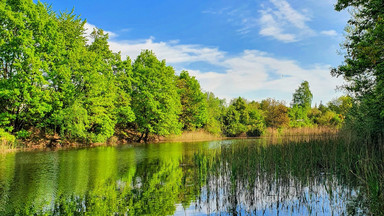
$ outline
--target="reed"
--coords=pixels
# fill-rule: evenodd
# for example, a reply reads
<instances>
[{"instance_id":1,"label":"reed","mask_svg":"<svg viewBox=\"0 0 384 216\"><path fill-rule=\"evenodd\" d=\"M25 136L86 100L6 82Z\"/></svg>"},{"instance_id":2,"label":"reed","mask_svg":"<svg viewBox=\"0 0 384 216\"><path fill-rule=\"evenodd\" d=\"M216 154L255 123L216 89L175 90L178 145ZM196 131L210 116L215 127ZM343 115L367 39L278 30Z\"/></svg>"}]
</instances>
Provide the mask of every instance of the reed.
<instances>
[{"instance_id":1,"label":"reed","mask_svg":"<svg viewBox=\"0 0 384 216\"><path fill-rule=\"evenodd\" d=\"M166 142L184 142L203 141L218 140L223 139L223 137L219 135L212 134L203 130L197 130L195 131L185 131L180 135L172 135L165 137L161 137L160 136L159 141Z\"/></svg>"},{"instance_id":2,"label":"reed","mask_svg":"<svg viewBox=\"0 0 384 216\"><path fill-rule=\"evenodd\" d=\"M281 197L291 197L289 187L299 191L307 186L314 189L321 187L336 188L341 184L354 189L356 196L350 191L342 195L351 197L346 210L343 214L384 215L384 139L372 140L368 138L362 140L352 132L344 131L337 134L328 130L323 130L324 134L319 136L312 132L307 136L274 136L259 140L259 144L252 145L239 143L231 146L224 146L218 151L205 157L200 155L199 158L210 158L210 162L206 170L212 170L212 173L208 173L206 179L214 179L218 177L227 176L232 180L227 183L233 185L223 185L219 187L230 188L235 184L239 191L233 194L241 193L244 188L254 187L255 179L262 182L271 182L269 188L273 188L278 185L276 193L280 193L282 188L288 192ZM327 194L331 197L340 196L339 192L330 190ZM264 191L266 195L260 198L269 197L270 191ZM320 179L325 178L325 182L315 183ZM296 183L291 186L293 179ZM232 195L227 193L230 200Z\"/></svg>"},{"instance_id":3,"label":"reed","mask_svg":"<svg viewBox=\"0 0 384 216\"><path fill-rule=\"evenodd\" d=\"M336 135L339 131L339 129L330 127L304 127L302 128L267 128L263 136L263 137L280 136L300 136L319 135L323 136L326 135Z\"/></svg>"}]
</instances>

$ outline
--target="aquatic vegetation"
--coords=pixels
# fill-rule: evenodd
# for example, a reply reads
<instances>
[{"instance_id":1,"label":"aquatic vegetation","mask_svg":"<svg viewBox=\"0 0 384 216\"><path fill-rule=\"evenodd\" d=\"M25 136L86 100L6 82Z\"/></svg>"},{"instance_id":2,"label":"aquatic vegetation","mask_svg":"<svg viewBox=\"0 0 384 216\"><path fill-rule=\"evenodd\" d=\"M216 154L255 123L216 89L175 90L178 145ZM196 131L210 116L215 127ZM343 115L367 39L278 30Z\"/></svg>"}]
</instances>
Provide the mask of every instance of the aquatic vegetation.
<instances>
[{"instance_id":1,"label":"aquatic vegetation","mask_svg":"<svg viewBox=\"0 0 384 216\"><path fill-rule=\"evenodd\" d=\"M2 189L0 195L0 215L29 214L50 215L85 214L170 215L184 211L190 211L198 213L243 214L281 213L292 214L352 214L356 213L382 215L384 199L382 191L384 180L383 154L370 148L369 144L359 145L349 137L337 137L331 136L289 136L272 139L268 138L227 140L204 142L145 144L130 146L99 147L76 150L63 150L52 152L20 152L3 155L0 161L0 185Z\"/></svg>"}]
</instances>

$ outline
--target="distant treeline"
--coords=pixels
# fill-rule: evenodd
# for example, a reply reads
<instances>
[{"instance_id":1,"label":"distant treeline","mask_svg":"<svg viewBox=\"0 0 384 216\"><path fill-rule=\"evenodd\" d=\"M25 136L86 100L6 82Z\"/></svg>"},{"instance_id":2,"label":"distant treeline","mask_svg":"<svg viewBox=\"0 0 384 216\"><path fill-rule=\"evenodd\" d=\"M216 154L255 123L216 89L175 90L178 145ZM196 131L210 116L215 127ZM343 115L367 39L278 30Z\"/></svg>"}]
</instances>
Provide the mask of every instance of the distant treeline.
<instances>
[{"instance_id":1,"label":"distant treeline","mask_svg":"<svg viewBox=\"0 0 384 216\"><path fill-rule=\"evenodd\" d=\"M136 141L147 140L152 135L164 136L199 129L203 129L211 133L237 137L241 135L256 136L262 135L266 127L289 127L340 126L348 109L352 106L352 98L345 96L330 102L326 106L321 104L317 107L311 108L312 95L308 82L304 81L294 93L291 106L287 107L283 102L272 99L267 99L260 102L248 101L240 97L231 101L228 106L224 100L215 97L213 93L203 92L198 81L185 70L176 76L174 69L166 64L165 60L158 60L153 51L145 50L133 61L128 57L122 60L121 54L110 51L108 43L108 35L100 29L94 29L89 42L86 36L84 26L85 22L72 12L56 14L50 7L39 2L35 4L30 0L18 0L13 1L1 0L0 5L0 138L2 143L12 142L16 139L28 139L32 136L55 136L63 139L89 143L104 142L116 134L123 137L129 133L138 135Z\"/></svg>"}]
</instances>

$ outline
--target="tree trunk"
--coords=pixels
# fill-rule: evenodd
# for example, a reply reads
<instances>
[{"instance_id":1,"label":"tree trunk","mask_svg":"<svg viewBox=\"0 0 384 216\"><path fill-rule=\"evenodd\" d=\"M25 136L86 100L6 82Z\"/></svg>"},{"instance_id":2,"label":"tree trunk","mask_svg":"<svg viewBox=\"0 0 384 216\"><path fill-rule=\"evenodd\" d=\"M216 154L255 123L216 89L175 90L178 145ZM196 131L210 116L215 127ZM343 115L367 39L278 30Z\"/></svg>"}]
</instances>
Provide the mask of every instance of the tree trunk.
<instances>
[{"instance_id":1,"label":"tree trunk","mask_svg":"<svg viewBox=\"0 0 384 216\"><path fill-rule=\"evenodd\" d=\"M143 138L145 133L142 133L137 142L139 142L140 143Z\"/></svg>"},{"instance_id":2,"label":"tree trunk","mask_svg":"<svg viewBox=\"0 0 384 216\"><path fill-rule=\"evenodd\" d=\"M145 133L144 142L146 143L148 140L149 130L147 129Z\"/></svg>"}]
</instances>

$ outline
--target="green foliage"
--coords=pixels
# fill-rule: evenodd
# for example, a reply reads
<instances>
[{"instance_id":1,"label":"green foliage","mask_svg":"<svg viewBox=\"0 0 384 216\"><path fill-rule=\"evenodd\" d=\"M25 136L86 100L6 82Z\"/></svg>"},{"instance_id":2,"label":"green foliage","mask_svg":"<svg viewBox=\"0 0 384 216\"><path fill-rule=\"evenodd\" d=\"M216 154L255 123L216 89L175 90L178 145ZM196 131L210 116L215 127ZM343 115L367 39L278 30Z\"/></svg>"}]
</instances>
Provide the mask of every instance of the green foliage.
<instances>
[{"instance_id":1,"label":"green foliage","mask_svg":"<svg viewBox=\"0 0 384 216\"><path fill-rule=\"evenodd\" d=\"M294 105L293 107L289 109L288 114L288 115L290 119L289 123L290 127L298 128L303 127L308 127L312 125L310 119L308 118L308 114L310 110L307 109L299 106L298 105Z\"/></svg>"},{"instance_id":2,"label":"green foliage","mask_svg":"<svg viewBox=\"0 0 384 216\"><path fill-rule=\"evenodd\" d=\"M17 132L16 133L16 137L19 139L26 139L30 137L31 136L31 132L25 130L21 130Z\"/></svg>"},{"instance_id":3,"label":"green foliage","mask_svg":"<svg viewBox=\"0 0 384 216\"><path fill-rule=\"evenodd\" d=\"M61 117L62 116L63 117L60 122L62 122L62 134L66 134L71 138L76 138L87 139L87 130L89 127L89 118L87 110L85 109L81 103L77 102L75 102L72 106L65 109L63 109Z\"/></svg>"},{"instance_id":4,"label":"green foliage","mask_svg":"<svg viewBox=\"0 0 384 216\"><path fill-rule=\"evenodd\" d=\"M384 36L384 22L383 18L384 14L383 6L381 0L362 1L360 0L338 0L335 9L339 11L344 10L349 7L353 7L354 12L348 23L346 30L346 40L343 45L345 52L344 64L332 69L333 76L342 76L348 84L344 87L353 95L355 101L353 111L349 114L348 127L353 128L362 135L377 137L383 133L382 129L384 126L384 62L383 54L384 46L383 40Z\"/></svg>"},{"instance_id":5,"label":"green foliage","mask_svg":"<svg viewBox=\"0 0 384 216\"><path fill-rule=\"evenodd\" d=\"M243 98L240 97L233 101L233 102L228 108L224 117L223 122L225 128L225 132L227 136L238 136L244 134L251 136L259 136L263 133L265 128L264 119L261 113L261 111L254 107L249 106Z\"/></svg>"},{"instance_id":6,"label":"green foliage","mask_svg":"<svg viewBox=\"0 0 384 216\"><path fill-rule=\"evenodd\" d=\"M135 123L137 124L138 131L144 135L144 140L146 140L150 132L157 135L180 134L182 125L178 120L178 116L181 112L181 105L175 82L176 78L172 67L166 65L165 61L159 61L153 53L148 50L143 50L133 64L133 78L132 101L132 107L136 117Z\"/></svg>"},{"instance_id":7,"label":"green foliage","mask_svg":"<svg viewBox=\"0 0 384 216\"><path fill-rule=\"evenodd\" d=\"M118 86L117 92L116 105L116 112L118 125L123 128L128 128L131 122L135 121L135 115L132 109L130 104L131 100L132 86L132 68L131 61L128 56L127 59L121 62L119 58L117 62L114 73L116 77L116 82L114 83Z\"/></svg>"},{"instance_id":8,"label":"green foliage","mask_svg":"<svg viewBox=\"0 0 384 216\"><path fill-rule=\"evenodd\" d=\"M95 29L91 35L92 41L88 46L84 33L84 21L72 13L61 13L58 17L50 8L43 4L25 0L23 1L12 1L0 5L0 23L2 27L0 31L1 38L0 46L0 126L17 134L23 134L31 128L36 127L47 133L59 133L63 137L86 140L93 142L104 142L113 135L117 123L124 128L134 120L134 114L130 107L131 81L132 72L130 59L122 61L120 55L111 51L108 44L108 36L100 29Z\"/></svg>"},{"instance_id":9,"label":"green foliage","mask_svg":"<svg viewBox=\"0 0 384 216\"><path fill-rule=\"evenodd\" d=\"M11 134L7 132L2 128L0 128L0 144L12 144L16 140L15 136L14 136Z\"/></svg>"},{"instance_id":10,"label":"green foliage","mask_svg":"<svg viewBox=\"0 0 384 216\"><path fill-rule=\"evenodd\" d=\"M261 101L260 107L264 112L266 126L276 128L288 127L289 123L288 108L281 102L274 99L269 98Z\"/></svg>"},{"instance_id":11,"label":"green foliage","mask_svg":"<svg viewBox=\"0 0 384 216\"><path fill-rule=\"evenodd\" d=\"M214 134L260 136L266 127L300 127L309 126L313 123L320 125L339 125L352 105L352 99L348 97L341 97L318 109L319 113L310 111L312 95L307 81L302 82L293 95L292 109L288 109L283 103L272 99L248 103L243 98L236 99L227 109L224 100L217 98L211 93L202 93L199 82L184 70L177 77L173 68L158 60L152 51L144 50L133 63L129 57L123 60L120 53L111 52L108 42L108 35L102 29L94 29L89 39L85 34L85 21L72 12L55 14L49 6L28 0L0 1L0 126L4 132L21 139L27 138L31 135L28 131L38 130L40 135L57 135L62 138L87 142L104 142L113 136L116 130L124 134L139 134L146 142L150 134L163 136L171 134L179 134L182 130L194 130L200 128ZM347 55L346 64L332 71L336 75L342 75L352 83L348 88L354 95L354 113L359 113L349 117L349 122L360 123L368 126L370 134L378 132L384 122L383 83L381 65L380 46L374 38L381 39L382 20L375 15L373 19L378 25L365 24L359 21L351 22L349 39L346 43ZM359 8L356 17L364 19L371 15L375 0ZM360 1L340 1L336 7L340 10L349 5L360 6Z\"/></svg>"},{"instance_id":12,"label":"green foliage","mask_svg":"<svg viewBox=\"0 0 384 216\"><path fill-rule=\"evenodd\" d=\"M308 112L309 112L311 108L311 104L313 96L309 88L309 84L307 81L303 81L299 87L294 93L293 96L292 107L288 112L288 116L289 114L290 121L289 125L292 127L306 127L311 126L311 122L308 117Z\"/></svg>"},{"instance_id":13,"label":"green foliage","mask_svg":"<svg viewBox=\"0 0 384 216\"><path fill-rule=\"evenodd\" d=\"M293 106L297 105L299 107L306 109L310 109L313 96L309 88L309 84L308 81L303 81L299 87L295 92L293 95L293 99L292 104Z\"/></svg>"},{"instance_id":14,"label":"green foliage","mask_svg":"<svg viewBox=\"0 0 384 216\"><path fill-rule=\"evenodd\" d=\"M353 103L353 105L345 119L346 124L346 128L352 131L357 131L362 137L370 139L377 139L380 134L384 133L383 127L379 127L384 124L383 120L380 114L377 109L380 104L375 97L371 98L371 97L366 96L360 100L362 101L357 101Z\"/></svg>"},{"instance_id":15,"label":"green foliage","mask_svg":"<svg viewBox=\"0 0 384 216\"><path fill-rule=\"evenodd\" d=\"M322 110L321 112L318 108L314 107L316 108L311 108L308 113L307 116L313 124L317 124L317 120L322 114Z\"/></svg>"},{"instance_id":16,"label":"green foliage","mask_svg":"<svg viewBox=\"0 0 384 216\"><path fill-rule=\"evenodd\" d=\"M316 119L317 123L322 126L334 126L339 127L341 125L342 121L342 120L338 114L333 111L327 111L324 113L322 113L320 117Z\"/></svg>"},{"instance_id":17,"label":"green foliage","mask_svg":"<svg viewBox=\"0 0 384 216\"><path fill-rule=\"evenodd\" d=\"M204 128L210 133L215 134L221 134L222 132L222 119L225 109L225 100L220 99L216 97L213 93L209 92L205 93L205 94L207 106L207 122Z\"/></svg>"},{"instance_id":18,"label":"green foliage","mask_svg":"<svg viewBox=\"0 0 384 216\"><path fill-rule=\"evenodd\" d=\"M178 93L179 93L182 107L182 112L180 115L180 120L183 124L185 130L192 130L203 127L207 122L207 102L205 99L205 95L202 93L199 82L194 78L196 77L191 77L187 71L182 71L178 77L177 81Z\"/></svg>"},{"instance_id":19,"label":"green foliage","mask_svg":"<svg viewBox=\"0 0 384 216\"><path fill-rule=\"evenodd\" d=\"M255 102L250 102L252 103L248 104L248 110L249 120L247 124L248 124L248 128L247 135L250 136L260 136L263 134L264 134L266 126L265 123L264 117L261 110L251 105Z\"/></svg>"},{"instance_id":20,"label":"green foliage","mask_svg":"<svg viewBox=\"0 0 384 216\"><path fill-rule=\"evenodd\" d=\"M0 5L0 107L0 113L2 113L2 121L5 127L12 127L14 132L33 126L42 126L42 120L52 108L49 102L49 90L44 88L48 83L46 79L46 73L49 67L49 57L55 49L52 48L54 41L56 24L52 20L56 19L54 14L51 10L40 3L34 4L32 1L22 0L20 1L3 1Z\"/></svg>"},{"instance_id":21,"label":"green foliage","mask_svg":"<svg viewBox=\"0 0 384 216\"><path fill-rule=\"evenodd\" d=\"M328 103L328 108L333 111L344 116L346 116L349 111L352 107L352 105L353 99L349 96L341 96L338 98L333 100Z\"/></svg>"}]
</instances>

